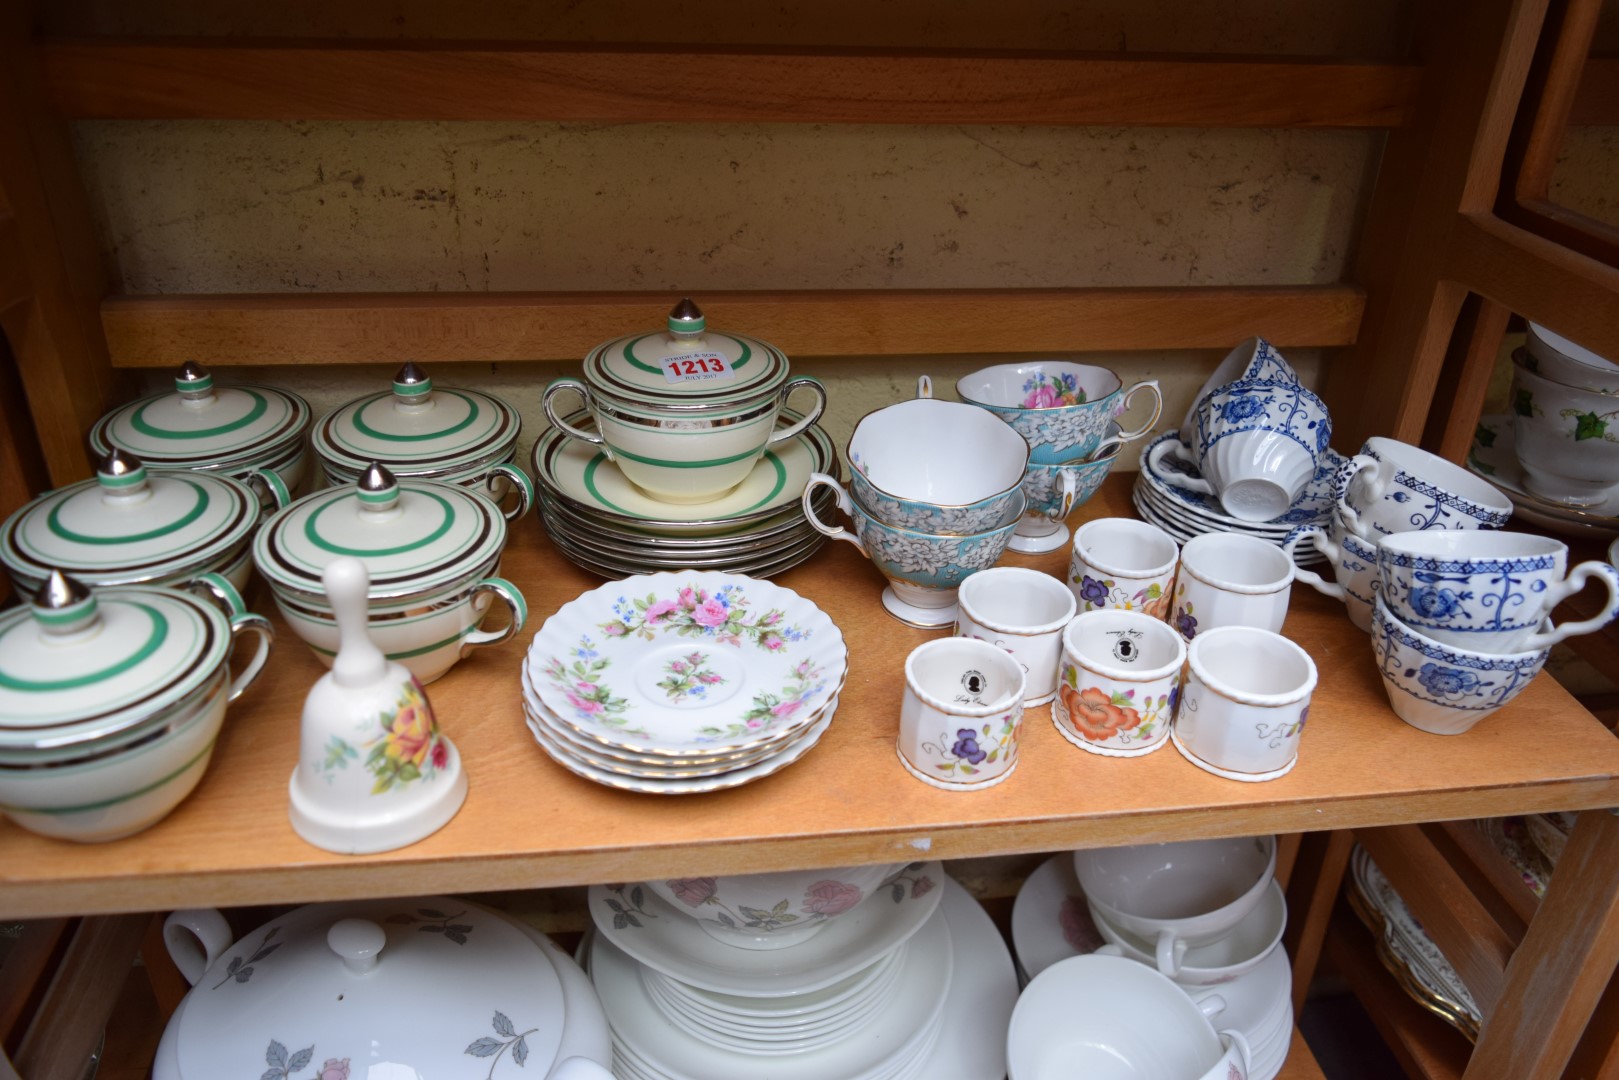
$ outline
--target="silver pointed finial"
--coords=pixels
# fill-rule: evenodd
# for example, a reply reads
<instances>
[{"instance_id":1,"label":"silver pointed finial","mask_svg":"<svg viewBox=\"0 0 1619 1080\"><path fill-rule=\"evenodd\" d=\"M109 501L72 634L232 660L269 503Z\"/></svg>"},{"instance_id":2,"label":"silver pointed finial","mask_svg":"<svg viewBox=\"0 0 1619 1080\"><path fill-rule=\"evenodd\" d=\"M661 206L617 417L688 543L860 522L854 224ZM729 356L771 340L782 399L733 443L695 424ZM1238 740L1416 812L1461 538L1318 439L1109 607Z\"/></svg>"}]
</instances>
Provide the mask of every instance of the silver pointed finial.
<instances>
[{"instance_id":1,"label":"silver pointed finial","mask_svg":"<svg viewBox=\"0 0 1619 1080\"><path fill-rule=\"evenodd\" d=\"M361 491L377 493L389 490L397 487L397 479L381 462L372 462L365 470L359 480L359 487Z\"/></svg>"},{"instance_id":2,"label":"silver pointed finial","mask_svg":"<svg viewBox=\"0 0 1619 1080\"><path fill-rule=\"evenodd\" d=\"M691 334L700 333L706 328L706 320L700 308L689 298L681 298L668 315L668 327L671 332L679 334Z\"/></svg>"},{"instance_id":3,"label":"silver pointed finial","mask_svg":"<svg viewBox=\"0 0 1619 1080\"><path fill-rule=\"evenodd\" d=\"M144 465L140 458L132 452L114 445L110 451L97 465L97 472L112 477L131 476L144 470Z\"/></svg>"},{"instance_id":4,"label":"silver pointed finial","mask_svg":"<svg viewBox=\"0 0 1619 1080\"><path fill-rule=\"evenodd\" d=\"M398 384L405 385L412 385L430 380L423 369L413 361L406 361L395 374L393 381Z\"/></svg>"},{"instance_id":5,"label":"silver pointed finial","mask_svg":"<svg viewBox=\"0 0 1619 1080\"><path fill-rule=\"evenodd\" d=\"M424 370L414 362L407 360L395 374L392 385L396 400L402 404L419 405L428 402L432 391L432 380Z\"/></svg>"},{"instance_id":6,"label":"silver pointed finial","mask_svg":"<svg viewBox=\"0 0 1619 1080\"><path fill-rule=\"evenodd\" d=\"M177 383L193 383L211 380L211 373L204 365L192 360L187 360L181 365L179 373L176 379Z\"/></svg>"},{"instance_id":7,"label":"silver pointed finial","mask_svg":"<svg viewBox=\"0 0 1619 1080\"><path fill-rule=\"evenodd\" d=\"M33 596L32 603L34 607L47 610L62 610L81 604L92 596L91 590L81 582L57 569L53 569Z\"/></svg>"},{"instance_id":8,"label":"silver pointed finial","mask_svg":"<svg viewBox=\"0 0 1619 1080\"><path fill-rule=\"evenodd\" d=\"M213 380L210 372L205 366L195 361L189 360L182 364L174 380L175 389L185 401L196 403L213 399Z\"/></svg>"}]
</instances>

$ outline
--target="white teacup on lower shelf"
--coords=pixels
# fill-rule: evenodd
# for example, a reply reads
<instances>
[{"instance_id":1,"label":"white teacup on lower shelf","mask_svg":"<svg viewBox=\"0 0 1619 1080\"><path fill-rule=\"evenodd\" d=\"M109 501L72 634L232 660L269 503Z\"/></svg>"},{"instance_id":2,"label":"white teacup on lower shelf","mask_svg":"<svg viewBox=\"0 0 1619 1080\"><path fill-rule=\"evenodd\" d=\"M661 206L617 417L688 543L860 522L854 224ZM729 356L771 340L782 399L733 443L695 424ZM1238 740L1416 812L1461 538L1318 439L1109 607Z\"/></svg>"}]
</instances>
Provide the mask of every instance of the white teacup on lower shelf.
<instances>
[{"instance_id":1,"label":"white teacup on lower shelf","mask_svg":"<svg viewBox=\"0 0 1619 1080\"><path fill-rule=\"evenodd\" d=\"M1210 944L1187 948L1176 965L1163 973L1184 987L1214 986L1230 982L1258 967L1280 943L1287 921L1286 898L1279 883L1272 879L1268 884L1260 902L1224 937ZM1119 949L1122 955L1150 966L1159 966L1154 946L1114 925L1092 908L1092 921L1104 939Z\"/></svg>"},{"instance_id":2,"label":"white teacup on lower shelf","mask_svg":"<svg viewBox=\"0 0 1619 1080\"><path fill-rule=\"evenodd\" d=\"M1249 627L1220 627L1194 638L1187 654L1190 668L1171 739L1189 762L1217 776L1244 781L1262 781L1278 778L1294 768L1317 677L1316 665L1301 647L1281 635Z\"/></svg>"}]
</instances>

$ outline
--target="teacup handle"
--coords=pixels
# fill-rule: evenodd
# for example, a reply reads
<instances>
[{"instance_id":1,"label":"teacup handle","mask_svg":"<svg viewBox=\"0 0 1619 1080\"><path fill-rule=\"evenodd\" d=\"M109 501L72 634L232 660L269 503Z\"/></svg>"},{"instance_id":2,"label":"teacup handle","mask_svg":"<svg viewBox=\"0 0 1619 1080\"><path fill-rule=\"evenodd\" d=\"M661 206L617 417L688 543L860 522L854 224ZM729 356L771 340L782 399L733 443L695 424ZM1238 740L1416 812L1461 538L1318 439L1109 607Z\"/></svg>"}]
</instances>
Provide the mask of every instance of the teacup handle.
<instances>
[{"instance_id":1,"label":"teacup handle","mask_svg":"<svg viewBox=\"0 0 1619 1080\"><path fill-rule=\"evenodd\" d=\"M1367 481L1368 506L1382 499L1392 478L1393 468L1383 468L1384 463L1369 455L1357 454L1344 466L1340 479L1337 506L1347 527L1362 539L1375 540L1374 536L1368 534L1368 530L1362 527L1360 515L1349 503L1349 490L1355 477L1363 471L1370 471Z\"/></svg>"},{"instance_id":2,"label":"teacup handle","mask_svg":"<svg viewBox=\"0 0 1619 1080\"><path fill-rule=\"evenodd\" d=\"M861 553L869 558L869 553L857 536L840 526L830 526L819 520L812 505L812 494L818 486L832 487L838 508L853 520L854 514L852 502L848 493L835 478L823 473L811 473L801 499L805 516L813 528L830 538L844 540L854 545Z\"/></svg>"},{"instance_id":3,"label":"teacup handle","mask_svg":"<svg viewBox=\"0 0 1619 1080\"><path fill-rule=\"evenodd\" d=\"M1158 970L1167 977L1173 979L1178 975L1187 950L1187 943L1172 930L1163 930L1158 933L1155 951ZM1221 1009L1225 1005L1222 1000ZM1212 1012L1204 1014L1212 1016Z\"/></svg>"},{"instance_id":4,"label":"teacup handle","mask_svg":"<svg viewBox=\"0 0 1619 1080\"><path fill-rule=\"evenodd\" d=\"M1592 578L1598 579L1608 589L1608 598L1602 609L1592 618L1559 624L1548 632L1533 634L1517 651L1533 651L1547 648L1569 637L1587 634L1602 628L1619 614L1619 570L1607 563L1593 560L1577 565L1561 583L1551 586L1546 597L1544 610L1549 612L1566 598L1581 591Z\"/></svg>"},{"instance_id":5,"label":"teacup handle","mask_svg":"<svg viewBox=\"0 0 1619 1080\"><path fill-rule=\"evenodd\" d=\"M807 412L801 420L794 424L774 432L766 445L773 445L796 436L821 416L826 404L826 393L823 385L812 376L799 376L790 380L783 386L778 401L781 406L785 406L790 395L797 389L803 388L812 389L817 400L813 409Z\"/></svg>"},{"instance_id":6,"label":"teacup handle","mask_svg":"<svg viewBox=\"0 0 1619 1080\"><path fill-rule=\"evenodd\" d=\"M480 592L492 592L507 604L511 614L510 622L503 629L490 631L478 630L468 635L462 643L461 655L466 655L471 649L500 644L514 637L522 630L528 615L527 604L520 590L508 580L498 577L490 577L480 580L473 588L473 596Z\"/></svg>"},{"instance_id":7,"label":"teacup handle","mask_svg":"<svg viewBox=\"0 0 1619 1080\"><path fill-rule=\"evenodd\" d=\"M931 399L933 396L933 387L931 377L925 374L918 377L917 386L916 398L921 399Z\"/></svg>"},{"instance_id":8,"label":"teacup handle","mask_svg":"<svg viewBox=\"0 0 1619 1080\"><path fill-rule=\"evenodd\" d=\"M1073 510L1078 498L1078 482L1073 473L1064 470L1060 475L1060 484L1062 497L1059 511L1056 520L1065 520Z\"/></svg>"},{"instance_id":9,"label":"teacup handle","mask_svg":"<svg viewBox=\"0 0 1619 1080\"><path fill-rule=\"evenodd\" d=\"M1117 415L1121 415L1129 409L1135 396L1144 391L1152 395L1152 415L1146 422L1131 432L1121 432L1118 438L1119 444L1131 442L1142 437L1154 428L1161 416L1163 401L1159 382L1155 379L1148 379L1131 386L1125 393Z\"/></svg>"},{"instance_id":10,"label":"teacup handle","mask_svg":"<svg viewBox=\"0 0 1619 1080\"><path fill-rule=\"evenodd\" d=\"M1217 494L1212 486L1205 479L1188 477L1161 469L1161 462L1165 455L1173 453L1179 460L1186 460L1179 451L1186 450L1185 446L1175 439L1166 439L1153 448L1149 455L1148 465L1158 477L1166 483L1186 490L1209 495Z\"/></svg>"},{"instance_id":11,"label":"teacup handle","mask_svg":"<svg viewBox=\"0 0 1619 1080\"><path fill-rule=\"evenodd\" d=\"M1319 592L1334 599L1346 600L1347 590L1335 581L1328 581L1314 571L1298 565L1294 557L1297 545L1307 542L1335 564L1341 556L1341 548L1332 542L1327 532L1319 526L1301 526L1293 530L1288 536L1282 549L1294 567L1295 579L1310 585Z\"/></svg>"},{"instance_id":12,"label":"teacup handle","mask_svg":"<svg viewBox=\"0 0 1619 1080\"><path fill-rule=\"evenodd\" d=\"M570 424L558 414L552 402L556 395L570 390L578 394L587 410L594 412L589 388L580 380L569 377L555 379L547 386L542 399L542 408L549 422L571 437L593 445L604 446L610 461L613 457L611 447L606 447L602 436L598 433L584 431Z\"/></svg>"},{"instance_id":13,"label":"teacup handle","mask_svg":"<svg viewBox=\"0 0 1619 1080\"><path fill-rule=\"evenodd\" d=\"M1252 1051L1249 1042L1241 1032L1233 1029L1226 1029L1219 1032L1221 1038L1229 1039L1236 1049L1241 1060L1242 1066L1242 1076L1244 1080L1252 1075Z\"/></svg>"},{"instance_id":14,"label":"teacup handle","mask_svg":"<svg viewBox=\"0 0 1619 1080\"><path fill-rule=\"evenodd\" d=\"M1223 1013L1228 1006L1225 1000L1220 994L1210 994L1194 1000L1199 1010L1207 1019L1211 1019Z\"/></svg>"},{"instance_id":15,"label":"teacup handle","mask_svg":"<svg viewBox=\"0 0 1619 1080\"><path fill-rule=\"evenodd\" d=\"M518 496L517 506L510 512L504 512L505 520L509 522L522 518L531 508L535 499L533 483L522 470L511 464L502 463L494 466L486 477L485 486L492 497L497 476L506 476L514 486Z\"/></svg>"}]
</instances>

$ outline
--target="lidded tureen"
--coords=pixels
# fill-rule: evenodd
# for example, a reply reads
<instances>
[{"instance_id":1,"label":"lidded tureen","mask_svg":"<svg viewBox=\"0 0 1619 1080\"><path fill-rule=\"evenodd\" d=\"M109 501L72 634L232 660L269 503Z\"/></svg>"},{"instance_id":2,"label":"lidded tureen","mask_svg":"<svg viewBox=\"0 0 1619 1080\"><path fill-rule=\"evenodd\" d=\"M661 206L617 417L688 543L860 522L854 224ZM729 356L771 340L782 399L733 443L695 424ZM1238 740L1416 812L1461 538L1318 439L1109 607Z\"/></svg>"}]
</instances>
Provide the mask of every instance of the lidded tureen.
<instances>
[{"instance_id":1,"label":"lidded tureen","mask_svg":"<svg viewBox=\"0 0 1619 1080\"><path fill-rule=\"evenodd\" d=\"M115 447L98 463L96 477L43 494L14 513L0 527L0 558L22 598L37 590L53 567L69 573L91 586L140 584L175 585L207 572L220 572L242 591L250 571L249 548L261 514L260 500L240 481L226 474L180 470L149 470L135 454Z\"/></svg>"},{"instance_id":2,"label":"lidded tureen","mask_svg":"<svg viewBox=\"0 0 1619 1080\"><path fill-rule=\"evenodd\" d=\"M397 477L434 480L483 490L499 505L510 492L517 500L506 518L512 521L526 513L533 501L532 483L513 463L522 418L512 406L495 397L469 389L435 385L423 368L409 361L396 372L391 389L369 394L333 410L315 426L312 441L330 485L353 484L372 461L382 463Z\"/></svg>"},{"instance_id":3,"label":"lidded tureen","mask_svg":"<svg viewBox=\"0 0 1619 1080\"><path fill-rule=\"evenodd\" d=\"M27 606L0 614L0 807L21 826L46 835L82 841L111 840L140 831L163 817L194 788L206 768L227 706L255 679L267 657L272 633L267 619L243 611L236 591L213 574L205 584L230 607L228 618L213 601L176 589L131 587L94 590L53 570ZM235 636L250 631L259 637L257 650L233 681L229 666Z\"/></svg>"},{"instance_id":4,"label":"lidded tureen","mask_svg":"<svg viewBox=\"0 0 1619 1080\"><path fill-rule=\"evenodd\" d=\"M131 451L155 468L203 470L250 481L265 479L283 489L277 497L267 492L264 497L267 511L272 498L283 504L301 482L305 471L305 438L312 414L305 400L291 391L262 385L215 386L210 371L198 362L183 363L174 381L174 392L143 398L107 414L93 426L88 439L94 456L104 457L116 447Z\"/></svg>"},{"instance_id":5,"label":"lidded tureen","mask_svg":"<svg viewBox=\"0 0 1619 1080\"><path fill-rule=\"evenodd\" d=\"M177 911L165 922L164 937L176 965L193 985L163 1033L154 1065L154 1080L216 1080L241 1076L284 1080L611 1080L609 1029L594 991L584 973L543 935L492 910L451 897L313 904L278 917L231 945L231 930L216 910Z\"/></svg>"},{"instance_id":6,"label":"lidded tureen","mask_svg":"<svg viewBox=\"0 0 1619 1080\"><path fill-rule=\"evenodd\" d=\"M702 311L689 299L682 299L669 314L665 329L619 337L594 348L583 361L583 379L560 378L548 386L542 403L549 421L571 437L600 446L631 481L655 498L676 503L705 502L725 494L746 478L768 445L790 439L817 419L825 407L825 390L809 376L791 377L788 359L778 348L755 338L709 329ZM777 418L792 391L803 387L812 391L817 401L798 422L777 429ZM582 397L589 415L564 416L556 410L555 397L566 390Z\"/></svg>"},{"instance_id":7,"label":"lidded tureen","mask_svg":"<svg viewBox=\"0 0 1619 1080\"><path fill-rule=\"evenodd\" d=\"M259 531L253 543L253 559L290 626L329 666L339 644L338 626L324 591L322 574L329 561L350 555L364 563L369 575L369 622L371 636L390 659L404 664L423 684L438 678L471 648L504 642L521 630L527 611L522 595L513 584L497 576L507 536L507 524L496 504L475 489L423 479L399 480L381 463L371 463L358 481L307 495L276 514ZM481 621L497 595L510 608L511 622L501 631L480 631Z\"/></svg>"}]
</instances>

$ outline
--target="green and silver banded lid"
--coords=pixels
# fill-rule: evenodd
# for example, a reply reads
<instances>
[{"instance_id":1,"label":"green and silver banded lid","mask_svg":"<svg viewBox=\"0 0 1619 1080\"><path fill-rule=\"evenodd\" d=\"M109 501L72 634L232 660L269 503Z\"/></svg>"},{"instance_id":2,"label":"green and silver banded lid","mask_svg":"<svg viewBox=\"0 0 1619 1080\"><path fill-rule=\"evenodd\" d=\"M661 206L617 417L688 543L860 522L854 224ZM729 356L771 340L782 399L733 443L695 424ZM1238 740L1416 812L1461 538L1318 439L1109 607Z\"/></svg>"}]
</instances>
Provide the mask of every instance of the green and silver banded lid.
<instances>
[{"instance_id":1,"label":"green and silver banded lid","mask_svg":"<svg viewBox=\"0 0 1619 1080\"><path fill-rule=\"evenodd\" d=\"M243 548L260 518L260 500L246 485L226 475L186 470L149 470L137 455L116 447L98 463L96 478L46 493L15 512L0 527L0 561L22 587L33 588L54 569L61 569L94 587L171 581L214 564L231 551Z\"/></svg>"},{"instance_id":2,"label":"green and silver banded lid","mask_svg":"<svg viewBox=\"0 0 1619 1080\"><path fill-rule=\"evenodd\" d=\"M465 488L427 480L397 479L385 465L371 462L357 483L308 495L274 515L258 533L253 543L254 564L275 589L323 598L322 574L327 564L340 556L355 556L367 565L372 599L420 595L441 590L463 580L486 575L501 556L506 540L506 523L499 509L485 496Z\"/></svg>"},{"instance_id":3,"label":"green and silver banded lid","mask_svg":"<svg viewBox=\"0 0 1619 1080\"><path fill-rule=\"evenodd\" d=\"M154 467L235 471L238 467L263 464L293 455L310 427L311 411L304 399L289 391L258 385L216 386L206 366L187 361L175 376L173 392L144 398L105 415L92 429L89 439L93 454L105 457L115 446L133 452Z\"/></svg>"},{"instance_id":4,"label":"green and silver banded lid","mask_svg":"<svg viewBox=\"0 0 1619 1080\"><path fill-rule=\"evenodd\" d=\"M209 602L178 590L162 588L112 588L95 590L53 568L28 605L0 614L0 748L49 750L117 735L163 714L207 682L225 663L232 645L227 619Z\"/></svg>"},{"instance_id":5,"label":"green and silver banded lid","mask_svg":"<svg viewBox=\"0 0 1619 1080\"><path fill-rule=\"evenodd\" d=\"M689 411L736 408L777 394L790 375L788 358L777 348L758 339L709 329L700 308L688 298L681 300L669 314L665 329L618 338L595 347L584 360L584 378L593 394L628 405Z\"/></svg>"},{"instance_id":6,"label":"green and silver banded lid","mask_svg":"<svg viewBox=\"0 0 1619 1080\"><path fill-rule=\"evenodd\" d=\"M480 464L493 464L510 458L521 431L521 418L514 408L495 397L468 389L436 386L421 366L407 361L395 375L391 389L352 401L324 417L313 429L313 444L329 476L358 477L370 462L381 462L398 476L439 475L465 472Z\"/></svg>"}]
</instances>

